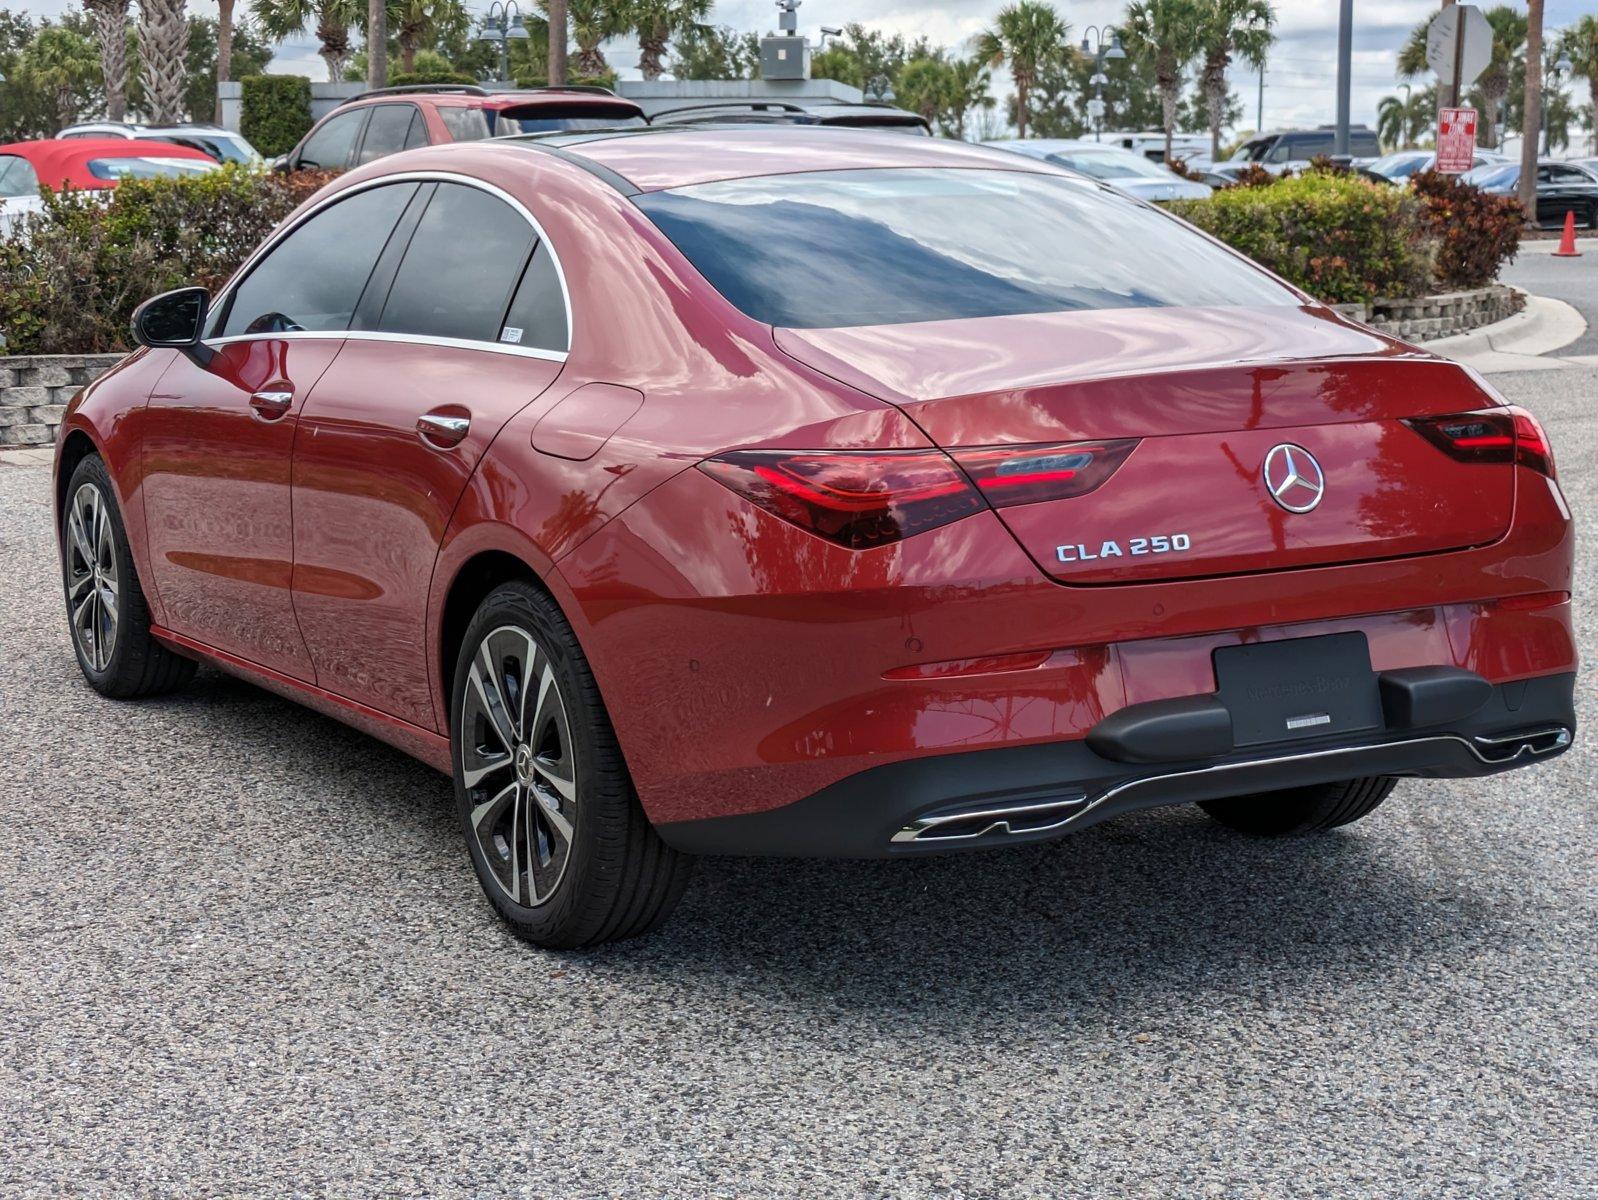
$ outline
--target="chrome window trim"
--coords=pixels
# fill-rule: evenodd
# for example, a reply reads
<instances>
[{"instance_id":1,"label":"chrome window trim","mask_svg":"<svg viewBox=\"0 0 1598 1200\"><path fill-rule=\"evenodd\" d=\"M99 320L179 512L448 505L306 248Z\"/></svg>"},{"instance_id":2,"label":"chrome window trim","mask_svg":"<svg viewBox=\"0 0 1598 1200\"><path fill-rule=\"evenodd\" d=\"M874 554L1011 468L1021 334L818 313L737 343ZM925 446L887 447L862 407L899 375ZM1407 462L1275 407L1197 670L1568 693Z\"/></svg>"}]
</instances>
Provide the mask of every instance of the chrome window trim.
<instances>
[{"instance_id":1,"label":"chrome window trim","mask_svg":"<svg viewBox=\"0 0 1598 1200\"><path fill-rule=\"evenodd\" d=\"M291 339L302 340L336 338L347 340L382 341L472 349L564 362L570 353L574 323L570 293L560 255L541 223L519 200L498 186L455 172L429 170L388 174L339 190L298 215L294 221L279 227L253 252L211 303L211 312L220 312L261 261L286 239L323 210L362 191L393 184L436 182L455 183L479 189L505 202L533 228L537 241L548 248L562 293L567 329L567 347L563 350L548 350L505 343L372 331L310 331L212 336L203 339L203 344L213 347L238 342Z\"/></svg>"}]
</instances>

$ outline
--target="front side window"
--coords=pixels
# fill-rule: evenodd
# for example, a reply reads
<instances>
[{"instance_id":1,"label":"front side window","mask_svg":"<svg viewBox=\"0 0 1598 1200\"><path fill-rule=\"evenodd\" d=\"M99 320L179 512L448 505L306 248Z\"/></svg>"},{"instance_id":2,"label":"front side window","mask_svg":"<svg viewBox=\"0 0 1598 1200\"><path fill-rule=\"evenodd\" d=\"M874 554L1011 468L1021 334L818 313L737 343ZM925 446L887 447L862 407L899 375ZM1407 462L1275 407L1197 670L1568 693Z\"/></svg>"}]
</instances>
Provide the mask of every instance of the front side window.
<instances>
[{"instance_id":1,"label":"front side window","mask_svg":"<svg viewBox=\"0 0 1598 1200\"><path fill-rule=\"evenodd\" d=\"M335 203L301 223L257 265L234 292L218 334L225 336L300 331L346 331L356 306L382 250L418 184L404 183L372 188Z\"/></svg>"},{"instance_id":2,"label":"front side window","mask_svg":"<svg viewBox=\"0 0 1598 1200\"><path fill-rule=\"evenodd\" d=\"M366 115L365 109L333 115L312 132L296 159L296 165L303 168L342 169L347 166Z\"/></svg>"},{"instance_id":3,"label":"front side window","mask_svg":"<svg viewBox=\"0 0 1598 1200\"><path fill-rule=\"evenodd\" d=\"M459 184L440 183L407 247L376 328L386 332L493 342L500 341L505 311L533 247L535 232L525 218L507 203L479 189Z\"/></svg>"},{"instance_id":4,"label":"front side window","mask_svg":"<svg viewBox=\"0 0 1598 1200\"><path fill-rule=\"evenodd\" d=\"M411 146L425 142L425 132L419 140L412 141L412 128L420 123L420 111L412 104L389 104L374 107L361 145L358 162L363 164L401 151Z\"/></svg>"},{"instance_id":5,"label":"front side window","mask_svg":"<svg viewBox=\"0 0 1598 1200\"><path fill-rule=\"evenodd\" d=\"M0 156L0 198L32 197L38 194L39 186L36 171L28 161L18 156Z\"/></svg>"},{"instance_id":6,"label":"front side window","mask_svg":"<svg viewBox=\"0 0 1598 1200\"><path fill-rule=\"evenodd\" d=\"M1017 171L940 168L819 172L739 179L647 193L633 200L728 301L756 320L779 327L844 327L1062 311L1172 306L1293 305L1299 298L1267 275L1178 222L1077 178Z\"/></svg>"}]
</instances>

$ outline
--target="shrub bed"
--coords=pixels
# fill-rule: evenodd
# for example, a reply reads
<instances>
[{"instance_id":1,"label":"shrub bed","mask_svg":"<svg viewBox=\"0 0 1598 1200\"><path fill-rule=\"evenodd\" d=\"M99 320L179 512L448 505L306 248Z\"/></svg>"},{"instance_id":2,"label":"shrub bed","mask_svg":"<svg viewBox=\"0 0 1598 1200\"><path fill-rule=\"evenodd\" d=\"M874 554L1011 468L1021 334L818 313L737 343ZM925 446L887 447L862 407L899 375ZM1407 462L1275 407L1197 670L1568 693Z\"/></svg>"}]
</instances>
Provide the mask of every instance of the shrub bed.
<instances>
[{"instance_id":1,"label":"shrub bed","mask_svg":"<svg viewBox=\"0 0 1598 1200\"><path fill-rule=\"evenodd\" d=\"M1526 219L1517 198L1491 194L1459 181L1457 177L1430 171L1414 176L1410 187L1421 204L1421 221L1438 243L1436 273L1443 285L1460 288L1478 288L1493 282L1504 264L1515 258Z\"/></svg>"},{"instance_id":2,"label":"shrub bed","mask_svg":"<svg viewBox=\"0 0 1598 1200\"><path fill-rule=\"evenodd\" d=\"M1436 245L1421 221L1421 203L1403 190L1370 182L1346 173L1313 171L1262 186L1229 188L1203 200L1178 202L1169 206L1180 215L1321 300L1332 303L1367 302L1379 296L1415 296L1431 287Z\"/></svg>"},{"instance_id":3,"label":"shrub bed","mask_svg":"<svg viewBox=\"0 0 1598 1200\"><path fill-rule=\"evenodd\" d=\"M313 124L310 83L306 77L278 75L247 76L241 82L241 133L263 155L269 157L285 154L295 146Z\"/></svg>"},{"instance_id":4,"label":"shrub bed","mask_svg":"<svg viewBox=\"0 0 1598 1200\"><path fill-rule=\"evenodd\" d=\"M127 180L109 194L69 190L44 196L44 208L0 243L0 329L7 354L83 354L121 350L129 347L128 323L134 306L153 294L191 284L217 289L271 229L332 177L332 172L299 172L275 176L229 166L211 174L173 179Z\"/></svg>"}]
</instances>

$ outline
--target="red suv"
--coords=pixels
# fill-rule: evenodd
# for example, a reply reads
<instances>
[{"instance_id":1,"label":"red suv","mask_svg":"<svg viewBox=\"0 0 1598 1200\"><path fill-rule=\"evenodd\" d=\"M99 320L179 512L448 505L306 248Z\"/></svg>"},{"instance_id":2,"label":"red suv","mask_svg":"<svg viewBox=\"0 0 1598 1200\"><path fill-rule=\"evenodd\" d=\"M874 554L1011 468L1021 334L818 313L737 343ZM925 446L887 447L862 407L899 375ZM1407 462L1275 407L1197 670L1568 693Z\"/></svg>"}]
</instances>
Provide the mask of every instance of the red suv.
<instances>
[{"instance_id":1,"label":"red suv","mask_svg":"<svg viewBox=\"0 0 1598 1200\"><path fill-rule=\"evenodd\" d=\"M513 134L636 127L646 124L641 107L603 88L579 86L496 93L472 85L427 85L373 90L348 100L319 121L279 164L281 169L347 169L406 149Z\"/></svg>"},{"instance_id":2,"label":"red suv","mask_svg":"<svg viewBox=\"0 0 1598 1200\"><path fill-rule=\"evenodd\" d=\"M1404 776L1474 778L1561 753L1573 739L1572 523L1542 428L1468 370L1350 322L1176 219L1052 164L948 141L822 128L676 129L435 146L353 170L285 222L214 298L193 287L146 302L135 318L141 348L71 403L57 452L56 497L72 641L85 678L107 696L146 695L183 684L204 660L368 731L454 776L461 829L483 889L516 932L547 946L586 945L651 929L677 901L693 853L906 856L1049 839L1141 807L1195 803L1228 827L1260 836L1321 831L1369 814Z\"/></svg>"}]
</instances>

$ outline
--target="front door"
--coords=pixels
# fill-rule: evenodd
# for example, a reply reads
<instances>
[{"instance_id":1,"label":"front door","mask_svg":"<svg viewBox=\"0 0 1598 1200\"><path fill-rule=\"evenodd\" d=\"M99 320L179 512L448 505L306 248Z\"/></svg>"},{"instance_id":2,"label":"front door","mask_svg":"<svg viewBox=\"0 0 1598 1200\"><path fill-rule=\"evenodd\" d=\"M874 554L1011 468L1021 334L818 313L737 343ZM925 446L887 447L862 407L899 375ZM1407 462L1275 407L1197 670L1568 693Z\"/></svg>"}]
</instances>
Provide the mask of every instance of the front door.
<instances>
[{"instance_id":1,"label":"front door","mask_svg":"<svg viewBox=\"0 0 1598 1200\"><path fill-rule=\"evenodd\" d=\"M294 457L294 607L322 688L423 728L442 729L448 716L434 712L426 646L427 601L435 561L448 522L481 456L509 418L535 400L559 375L566 347L566 309L553 259L523 215L502 199L467 184L441 183L419 198L426 211L409 214L395 246L415 224L401 252L385 254L340 355L318 384L307 405Z\"/></svg>"},{"instance_id":2,"label":"front door","mask_svg":"<svg viewBox=\"0 0 1598 1200\"><path fill-rule=\"evenodd\" d=\"M307 397L340 351L353 313L384 247L419 185L407 182L355 193L313 213L282 238L216 306L205 347L194 357L177 355L150 397L144 444L144 492L153 583L172 631L300 680L314 679L312 659L295 623L290 589L294 548L290 488L292 458Z\"/></svg>"}]
</instances>

